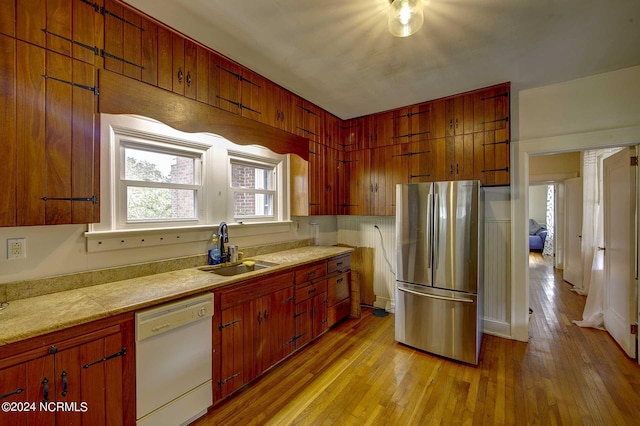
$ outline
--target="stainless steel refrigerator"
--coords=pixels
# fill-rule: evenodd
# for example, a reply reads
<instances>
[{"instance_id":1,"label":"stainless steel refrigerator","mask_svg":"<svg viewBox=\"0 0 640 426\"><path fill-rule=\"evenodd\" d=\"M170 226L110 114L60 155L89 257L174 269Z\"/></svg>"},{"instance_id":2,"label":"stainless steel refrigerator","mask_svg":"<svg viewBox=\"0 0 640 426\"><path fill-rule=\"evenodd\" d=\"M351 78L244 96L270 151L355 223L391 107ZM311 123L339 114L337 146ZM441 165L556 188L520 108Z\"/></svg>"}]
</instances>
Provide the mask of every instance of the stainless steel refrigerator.
<instances>
[{"instance_id":1,"label":"stainless steel refrigerator","mask_svg":"<svg viewBox=\"0 0 640 426\"><path fill-rule=\"evenodd\" d=\"M396 218L397 271L396 278L395 339L399 342L425 351L472 364L477 364L482 336L483 246L483 193L479 181L456 181L397 185Z\"/></svg>"}]
</instances>

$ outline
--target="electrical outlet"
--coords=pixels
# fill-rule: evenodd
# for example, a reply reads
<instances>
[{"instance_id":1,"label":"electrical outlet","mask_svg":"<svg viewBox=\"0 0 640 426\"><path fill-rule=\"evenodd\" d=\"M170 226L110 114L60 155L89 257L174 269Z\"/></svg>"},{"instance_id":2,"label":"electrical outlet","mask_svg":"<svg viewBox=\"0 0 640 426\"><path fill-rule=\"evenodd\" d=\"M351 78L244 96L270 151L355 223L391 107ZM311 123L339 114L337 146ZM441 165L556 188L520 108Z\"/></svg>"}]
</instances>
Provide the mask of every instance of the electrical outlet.
<instances>
[{"instance_id":1,"label":"electrical outlet","mask_svg":"<svg viewBox=\"0 0 640 426\"><path fill-rule=\"evenodd\" d=\"M26 238L16 238L12 239L7 239L7 259L22 259L26 258Z\"/></svg>"}]
</instances>

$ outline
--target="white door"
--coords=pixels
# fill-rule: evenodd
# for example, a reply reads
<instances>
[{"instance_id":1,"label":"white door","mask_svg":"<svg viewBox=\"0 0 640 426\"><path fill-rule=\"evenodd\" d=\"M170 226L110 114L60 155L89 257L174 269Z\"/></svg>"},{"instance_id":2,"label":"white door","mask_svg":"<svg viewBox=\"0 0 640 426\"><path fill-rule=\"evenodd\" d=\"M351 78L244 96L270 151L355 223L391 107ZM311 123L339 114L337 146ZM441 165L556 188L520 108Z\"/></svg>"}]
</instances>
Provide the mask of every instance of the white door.
<instances>
[{"instance_id":1,"label":"white door","mask_svg":"<svg viewBox=\"0 0 640 426\"><path fill-rule=\"evenodd\" d=\"M605 254L604 259L604 321L606 329L630 357L636 358L636 336L631 333L631 326L636 320L636 298L635 281L636 272L635 261L636 257L635 238L636 233L635 222L636 194L635 188L636 176L636 167L630 165L630 157L635 154L635 148L627 148L603 160L603 206Z\"/></svg>"},{"instance_id":2,"label":"white door","mask_svg":"<svg viewBox=\"0 0 640 426\"><path fill-rule=\"evenodd\" d=\"M563 279L568 282L576 286L582 287L583 274L582 253L581 242L583 210L583 191L582 178L572 178L564 181L565 196L564 245L565 252L564 257Z\"/></svg>"}]
</instances>

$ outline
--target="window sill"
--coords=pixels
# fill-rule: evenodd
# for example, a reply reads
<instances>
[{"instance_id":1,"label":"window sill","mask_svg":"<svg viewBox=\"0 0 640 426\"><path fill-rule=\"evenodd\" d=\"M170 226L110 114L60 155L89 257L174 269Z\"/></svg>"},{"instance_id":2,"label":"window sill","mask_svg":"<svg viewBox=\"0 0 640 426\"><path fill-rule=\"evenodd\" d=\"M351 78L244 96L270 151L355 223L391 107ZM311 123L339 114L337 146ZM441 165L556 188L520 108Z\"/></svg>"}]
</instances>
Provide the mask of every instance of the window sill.
<instances>
[{"instance_id":1,"label":"window sill","mask_svg":"<svg viewBox=\"0 0 640 426\"><path fill-rule=\"evenodd\" d=\"M89 231L84 234L87 240L87 252L91 253L117 250L152 247L167 245L200 242L209 240L213 231L219 226L215 225L203 225L184 227L154 228L123 230L95 231ZM275 222L229 223L228 225L234 238L287 232L291 231L292 221Z\"/></svg>"}]
</instances>

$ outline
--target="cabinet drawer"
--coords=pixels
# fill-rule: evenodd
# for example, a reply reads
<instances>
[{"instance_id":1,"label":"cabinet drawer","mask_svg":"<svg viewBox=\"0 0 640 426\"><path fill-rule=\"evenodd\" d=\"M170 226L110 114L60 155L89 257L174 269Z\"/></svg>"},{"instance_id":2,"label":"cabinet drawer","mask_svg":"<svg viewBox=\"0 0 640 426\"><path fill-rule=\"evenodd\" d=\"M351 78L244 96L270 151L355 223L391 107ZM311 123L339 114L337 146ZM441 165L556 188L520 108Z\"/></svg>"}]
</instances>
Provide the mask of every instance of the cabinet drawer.
<instances>
[{"instance_id":1,"label":"cabinet drawer","mask_svg":"<svg viewBox=\"0 0 640 426\"><path fill-rule=\"evenodd\" d=\"M221 305L221 309L225 309L243 303L247 301L256 299L264 295L273 293L282 289L292 286L293 278L293 272L270 277L257 279L248 281L233 288L228 290L221 290L220 295Z\"/></svg>"},{"instance_id":2,"label":"cabinet drawer","mask_svg":"<svg viewBox=\"0 0 640 426\"><path fill-rule=\"evenodd\" d=\"M328 308L328 326L330 327L348 316L350 312L350 299L346 299L335 305Z\"/></svg>"},{"instance_id":3,"label":"cabinet drawer","mask_svg":"<svg viewBox=\"0 0 640 426\"><path fill-rule=\"evenodd\" d=\"M327 279L328 295L328 301L330 307L341 301L345 299L349 298L350 294L349 277L349 272L344 274L338 275Z\"/></svg>"},{"instance_id":4,"label":"cabinet drawer","mask_svg":"<svg viewBox=\"0 0 640 426\"><path fill-rule=\"evenodd\" d=\"M341 257L334 259L328 260L328 274L335 272L341 273L346 271L350 269L350 256L349 255Z\"/></svg>"},{"instance_id":5,"label":"cabinet drawer","mask_svg":"<svg viewBox=\"0 0 640 426\"><path fill-rule=\"evenodd\" d=\"M323 292L327 291L327 280L326 279L315 282L312 282L312 284L302 287L296 289L295 294L295 302L298 303L303 301Z\"/></svg>"},{"instance_id":6,"label":"cabinet drawer","mask_svg":"<svg viewBox=\"0 0 640 426\"><path fill-rule=\"evenodd\" d=\"M326 261L321 263L315 264L298 269L295 273L295 284L297 285L302 284L309 281L323 277L327 274L327 265Z\"/></svg>"}]
</instances>

